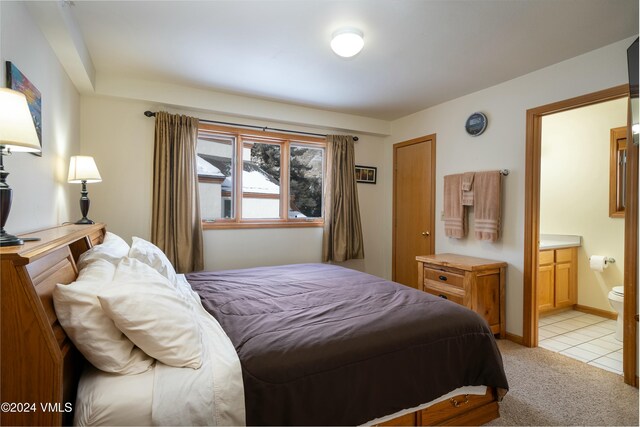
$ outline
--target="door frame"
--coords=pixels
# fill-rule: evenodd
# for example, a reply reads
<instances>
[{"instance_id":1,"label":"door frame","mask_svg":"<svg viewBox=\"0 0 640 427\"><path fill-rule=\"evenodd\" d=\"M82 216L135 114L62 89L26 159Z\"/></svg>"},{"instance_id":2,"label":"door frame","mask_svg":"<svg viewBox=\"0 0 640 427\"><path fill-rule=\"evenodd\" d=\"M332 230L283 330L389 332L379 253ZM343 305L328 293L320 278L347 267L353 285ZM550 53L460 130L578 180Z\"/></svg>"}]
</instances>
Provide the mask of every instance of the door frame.
<instances>
[{"instance_id":1,"label":"door frame","mask_svg":"<svg viewBox=\"0 0 640 427\"><path fill-rule=\"evenodd\" d=\"M585 95L553 103L527 110L526 126L525 218L524 253L524 267L523 344L529 347L536 347L538 343L537 276L540 214L540 178L542 117L551 114L622 98L629 97L629 87L625 84ZM623 361L624 379L627 384L638 386L638 378L635 374L637 355L637 342L636 338L637 322L635 318L637 311L638 223L638 146L628 143L627 160L624 256L625 260L624 273L624 332ZM628 114L627 133L628 141L631 141L630 115Z\"/></svg>"},{"instance_id":2,"label":"door frame","mask_svg":"<svg viewBox=\"0 0 640 427\"><path fill-rule=\"evenodd\" d=\"M436 177L435 173L436 167L436 133L393 144L393 182L392 193L393 197L392 204L392 280L395 280L396 272L396 201L396 187L397 179L396 175L397 169L397 149L424 142L430 141L431 153L431 166L430 164L431 175L430 179L431 183L431 199L430 201L432 209L430 222L428 225L430 230L429 253L424 255L434 254L435 250L435 195L436 187L435 183Z\"/></svg>"}]
</instances>

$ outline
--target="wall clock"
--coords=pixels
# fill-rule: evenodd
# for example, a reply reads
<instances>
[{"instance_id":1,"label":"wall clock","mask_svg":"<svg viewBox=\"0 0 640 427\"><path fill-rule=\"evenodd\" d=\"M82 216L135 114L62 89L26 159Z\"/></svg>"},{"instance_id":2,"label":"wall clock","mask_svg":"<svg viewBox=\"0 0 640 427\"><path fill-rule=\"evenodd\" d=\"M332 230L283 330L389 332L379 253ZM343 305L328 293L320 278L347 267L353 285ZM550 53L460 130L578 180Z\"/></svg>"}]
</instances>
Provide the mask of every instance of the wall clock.
<instances>
[{"instance_id":1,"label":"wall clock","mask_svg":"<svg viewBox=\"0 0 640 427\"><path fill-rule=\"evenodd\" d=\"M485 130L488 122L486 116L480 112L476 112L470 115L465 124L465 128L468 134L472 136L478 136L482 134Z\"/></svg>"}]
</instances>

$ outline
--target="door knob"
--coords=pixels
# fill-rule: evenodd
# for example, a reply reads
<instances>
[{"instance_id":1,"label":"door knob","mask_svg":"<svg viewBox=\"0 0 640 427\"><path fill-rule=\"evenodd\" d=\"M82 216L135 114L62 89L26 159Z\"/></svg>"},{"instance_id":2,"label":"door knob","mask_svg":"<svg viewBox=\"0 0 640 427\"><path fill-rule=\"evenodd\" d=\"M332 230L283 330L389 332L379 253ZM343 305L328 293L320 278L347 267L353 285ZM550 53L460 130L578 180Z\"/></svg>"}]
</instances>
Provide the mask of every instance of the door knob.
<instances>
[{"instance_id":1,"label":"door knob","mask_svg":"<svg viewBox=\"0 0 640 427\"><path fill-rule=\"evenodd\" d=\"M420 234L425 237L430 236L430 232L428 231L424 231Z\"/></svg>"}]
</instances>

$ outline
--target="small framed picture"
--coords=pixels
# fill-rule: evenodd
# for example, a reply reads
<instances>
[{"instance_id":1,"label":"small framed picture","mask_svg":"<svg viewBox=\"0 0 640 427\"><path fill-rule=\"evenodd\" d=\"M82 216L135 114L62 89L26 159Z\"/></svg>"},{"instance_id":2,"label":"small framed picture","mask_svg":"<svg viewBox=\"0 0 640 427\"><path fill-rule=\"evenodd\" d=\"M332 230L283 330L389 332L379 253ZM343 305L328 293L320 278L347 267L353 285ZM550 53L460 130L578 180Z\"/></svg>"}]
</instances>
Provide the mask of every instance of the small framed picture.
<instances>
[{"instance_id":1,"label":"small framed picture","mask_svg":"<svg viewBox=\"0 0 640 427\"><path fill-rule=\"evenodd\" d=\"M355 165L355 170L356 182L361 183L376 184L377 176L377 167Z\"/></svg>"}]
</instances>

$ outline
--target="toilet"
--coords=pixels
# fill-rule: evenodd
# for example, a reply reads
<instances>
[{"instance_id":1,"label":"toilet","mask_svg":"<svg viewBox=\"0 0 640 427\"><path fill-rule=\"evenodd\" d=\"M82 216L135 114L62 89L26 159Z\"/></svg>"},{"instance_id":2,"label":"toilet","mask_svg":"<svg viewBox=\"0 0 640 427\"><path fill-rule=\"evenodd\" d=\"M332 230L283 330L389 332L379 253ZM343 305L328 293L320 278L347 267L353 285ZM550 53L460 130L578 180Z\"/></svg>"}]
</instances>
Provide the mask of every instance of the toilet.
<instances>
[{"instance_id":1,"label":"toilet","mask_svg":"<svg viewBox=\"0 0 640 427\"><path fill-rule=\"evenodd\" d=\"M617 325L615 334L615 338L620 341L623 341L623 310L624 286L616 286L609 292L608 297L611 307L618 313L617 320Z\"/></svg>"}]
</instances>

